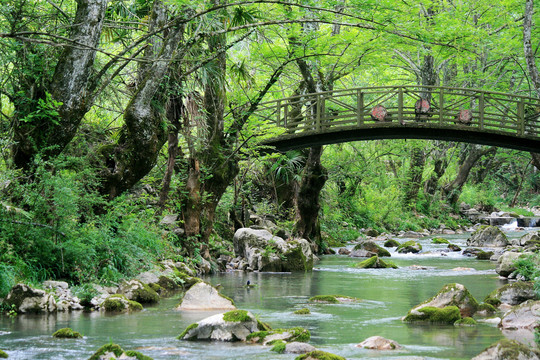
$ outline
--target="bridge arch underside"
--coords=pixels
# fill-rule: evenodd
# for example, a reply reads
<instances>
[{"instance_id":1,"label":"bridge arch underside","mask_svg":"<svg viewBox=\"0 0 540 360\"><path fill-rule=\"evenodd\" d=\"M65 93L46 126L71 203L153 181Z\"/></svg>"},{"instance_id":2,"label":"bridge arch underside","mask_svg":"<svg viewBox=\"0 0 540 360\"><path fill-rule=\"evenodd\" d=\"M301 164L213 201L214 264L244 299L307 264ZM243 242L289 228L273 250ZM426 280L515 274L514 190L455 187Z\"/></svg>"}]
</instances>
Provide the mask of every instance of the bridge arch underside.
<instances>
[{"instance_id":1,"label":"bridge arch underside","mask_svg":"<svg viewBox=\"0 0 540 360\"><path fill-rule=\"evenodd\" d=\"M316 146L347 142L384 139L417 139L451 141L462 142L502 147L531 152L540 153L540 140L531 138L513 136L506 133L491 131L481 131L469 128L462 129L439 127L430 127L425 124L421 125L376 124L376 126L359 128L352 127L348 129L343 128L321 132L306 132L284 135L278 138L268 140L264 144L275 148L275 151L282 152Z\"/></svg>"}]
</instances>

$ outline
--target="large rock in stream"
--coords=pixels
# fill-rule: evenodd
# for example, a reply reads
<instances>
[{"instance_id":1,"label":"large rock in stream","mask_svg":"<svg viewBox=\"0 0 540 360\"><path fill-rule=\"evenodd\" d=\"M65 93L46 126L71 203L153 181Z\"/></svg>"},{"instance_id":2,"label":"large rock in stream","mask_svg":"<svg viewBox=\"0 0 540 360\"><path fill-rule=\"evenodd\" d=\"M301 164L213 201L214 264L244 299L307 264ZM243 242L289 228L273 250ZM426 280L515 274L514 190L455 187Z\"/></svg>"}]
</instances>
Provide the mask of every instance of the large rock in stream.
<instances>
[{"instance_id":1,"label":"large rock in stream","mask_svg":"<svg viewBox=\"0 0 540 360\"><path fill-rule=\"evenodd\" d=\"M34 289L24 284L21 283L14 286L6 297L5 302L8 306L14 306L17 313L45 313L57 311L57 306L56 301L53 295L39 289Z\"/></svg>"},{"instance_id":2,"label":"large rock in stream","mask_svg":"<svg viewBox=\"0 0 540 360\"><path fill-rule=\"evenodd\" d=\"M511 275L516 269L515 262L519 259L534 254L531 252L526 252L522 253L516 252L505 252L497 261L496 271L500 276L507 277Z\"/></svg>"},{"instance_id":3,"label":"large rock in stream","mask_svg":"<svg viewBox=\"0 0 540 360\"><path fill-rule=\"evenodd\" d=\"M208 284L203 282L199 282L191 287L184 295L180 303L176 309L179 310L195 310L199 311L220 310L232 310L236 309L232 300L219 293L215 288Z\"/></svg>"},{"instance_id":4,"label":"large rock in stream","mask_svg":"<svg viewBox=\"0 0 540 360\"><path fill-rule=\"evenodd\" d=\"M420 311L423 308L435 308L442 309L455 306L459 309L459 312L462 317L471 317L477 310L479 305L475 298L470 293L462 284L455 283L445 285L439 292L438 294L410 310L408 315L404 319L404 321L415 321L416 317L420 320L426 315Z\"/></svg>"},{"instance_id":5,"label":"large rock in stream","mask_svg":"<svg viewBox=\"0 0 540 360\"><path fill-rule=\"evenodd\" d=\"M516 341L504 339L489 347L471 360L540 360L540 352L536 349L528 347Z\"/></svg>"},{"instance_id":6,"label":"large rock in stream","mask_svg":"<svg viewBox=\"0 0 540 360\"><path fill-rule=\"evenodd\" d=\"M503 247L509 244L508 240L506 236L498 227L494 226L482 226L476 230L466 242L467 246L490 247Z\"/></svg>"},{"instance_id":7,"label":"large rock in stream","mask_svg":"<svg viewBox=\"0 0 540 360\"><path fill-rule=\"evenodd\" d=\"M205 340L228 341L245 341L250 334L258 331L258 321L251 313L244 310L237 310L211 316L189 326L185 329L183 333L178 336L178 339L189 340Z\"/></svg>"},{"instance_id":8,"label":"large rock in stream","mask_svg":"<svg viewBox=\"0 0 540 360\"><path fill-rule=\"evenodd\" d=\"M307 271L312 270L315 256L312 251L310 243L304 239L297 239L286 241L280 237L275 236L266 230L260 230L248 228L242 228L237 230L233 238L234 250L236 255L245 258L248 264L249 269L255 271L278 272L301 271Z\"/></svg>"},{"instance_id":9,"label":"large rock in stream","mask_svg":"<svg viewBox=\"0 0 540 360\"><path fill-rule=\"evenodd\" d=\"M540 301L529 300L517 306L511 310L505 313L499 326L504 330L511 330L526 329L533 330L539 326L540 316Z\"/></svg>"},{"instance_id":10,"label":"large rock in stream","mask_svg":"<svg viewBox=\"0 0 540 360\"><path fill-rule=\"evenodd\" d=\"M511 305L518 305L528 300L535 300L538 298L532 282L522 281L518 281L513 283L507 284L495 290L490 294L486 297L485 302L494 303L503 303Z\"/></svg>"}]
</instances>

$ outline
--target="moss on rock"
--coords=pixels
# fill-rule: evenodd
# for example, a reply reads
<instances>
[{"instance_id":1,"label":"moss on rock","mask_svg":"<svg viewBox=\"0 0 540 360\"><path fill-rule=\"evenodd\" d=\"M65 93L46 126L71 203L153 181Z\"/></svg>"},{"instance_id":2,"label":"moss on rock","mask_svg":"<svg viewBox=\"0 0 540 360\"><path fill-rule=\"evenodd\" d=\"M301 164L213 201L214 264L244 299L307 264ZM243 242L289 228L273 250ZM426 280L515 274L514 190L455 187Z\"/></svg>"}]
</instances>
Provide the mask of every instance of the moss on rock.
<instances>
[{"instance_id":1,"label":"moss on rock","mask_svg":"<svg viewBox=\"0 0 540 360\"><path fill-rule=\"evenodd\" d=\"M432 239L432 243L435 244L450 244L450 243L447 239L439 237L436 237Z\"/></svg>"},{"instance_id":2,"label":"moss on rock","mask_svg":"<svg viewBox=\"0 0 540 360\"><path fill-rule=\"evenodd\" d=\"M425 322L447 324L453 324L457 321L461 319L460 309L456 306L448 306L441 309L441 308L427 306L419 309L413 312L412 311L407 314L403 320L403 321L408 322Z\"/></svg>"},{"instance_id":3,"label":"moss on rock","mask_svg":"<svg viewBox=\"0 0 540 360\"><path fill-rule=\"evenodd\" d=\"M400 243L394 239L389 239L385 241L383 245L385 247L396 247L400 246Z\"/></svg>"},{"instance_id":4,"label":"moss on rock","mask_svg":"<svg viewBox=\"0 0 540 360\"><path fill-rule=\"evenodd\" d=\"M52 334L53 337L58 338L82 338L83 336L82 334L69 328L63 328L56 331Z\"/></svg>"},{"instance_id":5,"label":"moss on rock","mask_svg":"<svg viewBox=\"0 0 540 360\"><path fill-rule=\"evenodd\" d=\"M152 360L154 359L141 353L137 351L129 350L125 352L126 356L130 357L134 357L138 360Z\"/></svg>"},{"instance_id":6,"label":"moss on rock","mask_svg":"<svg viewBox=\"0 0 540 360\"><path fill-rule=\"evenodd\" d=\"M257 320L257 327L259 331L268 331L272 330L272 327L267 323L263 322L259 320Z\"/></svg>"},{"instance_id":7,"label":"moss on rock","mask_svg":"<svg viewBox=\"0 0 540 360\"><path fill-rule=\"evenodd\" d=\"M310 310L307 308L304 308L297 310L292 313L295 314L302 315L311 314Z\"/></svg>"},{"instance_id":8,"label":"moss on rock","mask_svg":"<svg viewBox=\"0 0 540 360\"><path fill-rule=\"evenodd\" d=\"M493 251L479 251L476 256L477 259L480 260L490 260L491 256L495 255Z\"/></svg>"},{"instance_id":9,"label":"moss on rock","mask_svg":"<svg viewBox=\"0 0 540 360\"><path fill-rule=\"evenodd\" d=\"M398 268L393 262L387 261L386 262L381 259L378 256L374 256L354 265L354 267L363 269L368 268L394 268L394 269Z\"/></svg>"},{"instance_id":10,"label":"moss on rock","mask_svg":"<svg viewBox=\"0 0 540 360\"><path fill-rule=\"evenodd\" d=\"M503 339L485 349L482 354L486 353L492 356L496 355L498 359L518 359L525 358L521 355L525 355L527 359L540 358L540 351L537 349L529 347L517 341L507 339ZM497 354L489 353L489 349L498 348Z\"/></svg>"},{"instance_id":11,"label":"moss on rock","mask_svg":"<svg viewBox=\"0 0 540 360\"><path fill-rule=\"evenodd\" d=\"M250 321L252 320L247 311L245 310L232 310L234 311L230 311L223 314L223 320L229 322L243 322Z\"/></svg>"},{"instance_id":12,"label":"moss on rock","mask_svg":"<svg viewBox=\"0 0 540 360\"><path fill-rule=\"evenodd\" d=\"M112 353L117 357L121 356L124 352L124 350L118 345L113 343L109 343L99 348L88 360L99 360L101 356L107 353Z\"/></svg>"},{"instance_id":13,"label":"moss on rock","mask_svg":"<svg viewBox=\"0 0 540 360\"><path fill-rule=\"evenodd\" d=\"M478 312L484 312L487 314L493 314L497 311L495 307L492 305L488 303L484 302L484 303L479 304L477 311ZM496 298L495 300L497 300ZM500 304L500 301L499 302Z\"/></svg>"},{"instance_id":14,"label":"moss on rock","mask_svg":"<svg viewBox=\"0 0 540 360\"><path fill-rule=\"evenodd\" d=\"M403 243L399 246L398 247L396 251L400 253L416 253L420 252L422 249L422 245L413 240L410 240Z\"/></svg>"},{"instance_id":15,"label":"moss on rock","mask_svg":"<svg viewBox=\"0 0 540 360\"><path fill-rule=\"evenodd\" d=\"M157 292L148 285L143 283L141 283L143 287L135 289L133 292L134 297L133 298L136 302L150 304L159 302L160 297L159 296Z\"/></svg>"},{"instance_id":16,"label":"moss on rock","mask_svg":"<svg viewBox=\"0 0 540 360\"><path fill-rule=\"evenodd\" d=\"M364 250L377 254L378 256L385 257L390 257L391 255L388 251L382 247L378 246L375 242L371 241L363 241L355 246L352 250Z\"/></svg>"},{"instance_id":17,"label":"moss on rock","mask_svg":"<svg viewBox=\"0 0 540 360\"><path fill-rule=\"evenodd\" d=\"M110 312L134 311L139 311L143 309L142 305L137 302L132 300L128 300L124 295L116 294L111 296L104 301L101 306L105 311Z\"/></svg>"},{"instance_id":18,"label":"moss on rock","mask_svg":"<svg viewBox=\"0 0 540 360\"><path fill-rule=\"evenodd\" d=\"M264 343L265 338L271 335L276 334L282 334L286 332L290 335L287 339L281 339L288 342L308 342L311 337L310 331L301 327L293 327L295 328L283 329L275 329L267 331L260 331L252 333L246 337L246 341L249 341L257 343Z\"/></svg>"},{"instance_id":19,"label":"moss on rock","mask_svg":"<svg viewBox=\"0 0 540 360\"><path fill-rule=\"evenodd\" d=\"M317 350L299 356L294 359L297 360L305 360L309 359L326 360L347 360L343 357L330 353L318 350Z\"/></svg>"},{"instance_id":20,"label":"moss on rock","mask_svg":"<svg viewBox=\"0 0 540 360\"><path fill-rule=\"evenodd\" d=\"M309 261L303 253L300 244L298 244L288 251L283 254L284 258L283 266L285 271L307 271L312 270L313 266L313 260Z\"/></svg>"},{"instance_id":21,"label":"moss on rock","mask_svg":"<svg viewBox=\"0 0 540 360\"><path fill-rule=\"evenodd\" d=\"M0 358L7 358L9 357L7 353L6 353L2 350L0 350Z\"/></svg>"},{"instance_id":22,"label":"moss on rock","mask_svg":"<svg viewBox=\"0 0 540 360\"><path fill-rule=\"evenodd\" d=\"M473 326L477 325L477 321L470 317L466 317L456 321L454 324L456 326Z\"/></svg>"},{"instance_id":23,"label":"moss on rock","mask_svg":"<svg viewBox=\"0 0 540 360\"><path fill-rule=\"evenodd\" d=\"M309 302L319 302L336 304L339 303L339 300L337 300L336 296L332 295L318 295L311 297L309 300Z\"/></svg>"},{"instance_id":24,"label":"moss on rock","mask_svg":"<svg viewBox=\"0 0 540 360\"><path fill-rule=\"evenodd\" d=\"M282 354L280 353L284 353L286 348L286 342L285 342L282 340L276 340L269 343L267 344L269 345L273 345L273 348L272 346L271 351L273 351Z\"/></svg>"},{"instance_id":25,"label":"moss on rock","mask_svg":"<svg viewBox=\"0 0 540 360\"><path fill-rule=\"evenodd\" d=\"M193 323L187 327L186 328L177 338L177 339L181 340L186 336L189 331L198 327L198 325L197 323Z\"/></svg>"}]
</instances>

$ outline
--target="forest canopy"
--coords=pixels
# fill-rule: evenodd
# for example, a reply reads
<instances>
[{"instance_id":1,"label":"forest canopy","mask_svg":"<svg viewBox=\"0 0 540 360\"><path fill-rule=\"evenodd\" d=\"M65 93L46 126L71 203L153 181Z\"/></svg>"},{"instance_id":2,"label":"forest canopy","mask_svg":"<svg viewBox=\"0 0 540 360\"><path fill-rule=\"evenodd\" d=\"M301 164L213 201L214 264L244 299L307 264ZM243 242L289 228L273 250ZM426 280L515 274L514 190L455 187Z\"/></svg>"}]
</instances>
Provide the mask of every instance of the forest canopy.
<instances>
[{"instance_id":1,"label":"forest canopy","mask_svg":"<svg viewBox=\"0 0 540 360\"><path fill-rule=\"evenodd\" d=\"M459 215L460 202L487 210L537 206L539 156L514 150L451 142L411 140L382 140L317 147L282 154L262 155L260 143L280 132L252 115L263 101L322 91L372 86L415 85L473 88L539 98L540 78L536 64L540 18L531 0L498 2L449 0L434 1L290 1L76 0L16 0L0 3L0 205L0 295L18 278L64 278L74 282L111 281L136 272L140 264L171 256L196 262L229 251L233 230L249 224L250 214L269 215L296 236L310 239L320 253L332 242L345 240L361 227L374 227L383 230L416 230L443 225L455 228L464 221ZM183 233L164 232L159 223L165 214L176 214Z\"/></svg>"}]
</instances>

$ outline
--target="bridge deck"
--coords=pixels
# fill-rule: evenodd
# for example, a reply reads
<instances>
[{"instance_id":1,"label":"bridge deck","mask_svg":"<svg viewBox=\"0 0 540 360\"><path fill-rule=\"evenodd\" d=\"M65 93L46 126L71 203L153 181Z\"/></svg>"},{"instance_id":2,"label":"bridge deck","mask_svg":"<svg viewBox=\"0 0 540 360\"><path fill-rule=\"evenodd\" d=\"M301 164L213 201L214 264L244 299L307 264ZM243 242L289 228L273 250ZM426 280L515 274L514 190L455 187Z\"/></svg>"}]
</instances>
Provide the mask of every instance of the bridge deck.
<instances>
[{"instance_id":1,"label":"bridge deck","mask_svg":"<svg viewBox=\"0 0 540 360\"><path fill-rule=\"evenodd\" d=\"M280 129L282 133L264 142L280 151L311 146L359 140L405 138L433 139L468 142L506 147L535 152L540 152L540 103L537 99L516 95L472 89L428 86L388 86L340 90L295 96L263 103L254 115L271 126ZM429 98L429 102L421 101Z\"/></svg>"}]
</instances>

